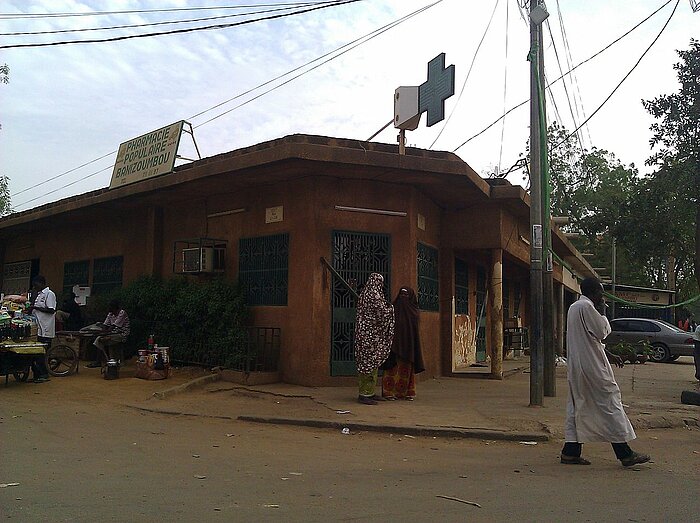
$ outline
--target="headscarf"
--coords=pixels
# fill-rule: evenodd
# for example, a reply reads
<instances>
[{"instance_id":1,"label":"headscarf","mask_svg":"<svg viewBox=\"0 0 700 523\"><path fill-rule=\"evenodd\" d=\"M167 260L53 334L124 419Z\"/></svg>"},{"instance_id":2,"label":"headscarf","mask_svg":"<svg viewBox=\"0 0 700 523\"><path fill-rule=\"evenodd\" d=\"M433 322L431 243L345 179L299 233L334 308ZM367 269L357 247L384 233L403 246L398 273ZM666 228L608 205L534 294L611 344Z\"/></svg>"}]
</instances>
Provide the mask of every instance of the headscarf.
<instances>
[{"instance_id":1,"label":"headscarf","mask_svg":"<svg viewBox=\"0 0 700 523\"><path fill-rule=\"evenodd\" d=\"M383 292L383 276L377 273L372 273L360 294L357 305L357 314L355 326L355 356L358 372L362 374L370 374L382 364L389 356L394 330L394 319L393 306L385 300Z\"/></svg>"},{"instance_id":2,"label":"headscarf","mask_svg":"<svg viewBox=\"0 0 700 523\"><path fill-rule=\"evenodd\" d=\"M425 370L420 344L419 331L418 325L419 321L419 314L417 297L415 291L408 287L402 287L394 302L395 324L395 330L391 350L394 354L403 360L413 363L415 373L419 373Z\"/></svg>"}]
</instances>

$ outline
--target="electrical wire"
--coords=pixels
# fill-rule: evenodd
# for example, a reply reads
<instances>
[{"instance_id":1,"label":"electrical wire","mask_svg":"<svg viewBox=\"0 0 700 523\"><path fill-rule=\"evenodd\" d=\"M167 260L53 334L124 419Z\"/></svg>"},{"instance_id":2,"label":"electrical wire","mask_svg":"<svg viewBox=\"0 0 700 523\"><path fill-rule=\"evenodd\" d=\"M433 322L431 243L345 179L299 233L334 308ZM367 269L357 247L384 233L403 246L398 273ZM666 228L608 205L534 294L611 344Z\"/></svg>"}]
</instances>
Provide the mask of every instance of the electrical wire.
<instances>
[{"instance_id":1,"label":"electrical wire","mask_svg":"<svg viewBox=\"0 0 700 523\"><path fill-rule=\"evenodd\" d=\"M53 42L24 44L19 44L1 45L0 49L32 48L75 44L100 43L120 41L138 38L144 38L167 35L188 33L209 30L223 29L292 16L306 13L331 7L338 7L347 4L359 2L364 0L336 0L335 2L298 10L290 13L286 13L226 24L220 24L200 27L157 32L132 35L124 35L115 37L94 39L76 40L69 40Z\"/></svg>"},{"instance_id":2,"label":"electrical wire","mask_svg":"<svg viewBox=\"0 0 700 523\"><path fill-rule=\"evenodd\" d=\"M577 119L575 115L566 81L555 40L548 20L545 21L548 30L558 66L560 74L564 77L562 82L570 113L574 127L577 127ZM576 134L581 150L584 150L583 142L580 134Z\"/></svg>"},{"instance_id":3,"label":"electrical wire","mask_svg":"<svg viewBox=\"0 0 700 523\"><path fill-rule=\"evenodd\" d=\"M676 3L671 13L659 32L654 39L645 50L640 57L613 90L590 116L573 131L567 135L564 139L549 149L551 151L559 147L565 143L584 125L609 101L614 94L634 70L661 36L670 22L676 11L679 4L680 0L676 0ZM519 159L509 171L513 169L521 160Z\"/></svg>"},{"instance_id":4,"label":"electrical wire","mask_svg":"<svg viewBox=\"0 0 700 523\"><path fill-rule=\"evenodd\" d=\"M613 90L593 112L591 115L559 143L552 148L557 148L567 141L584 125L599 112L601 108L605 105L636 68L649 51L662 35L675 13L680 2L680 0L676 0L676 3L671 14L657 35L628 72L616 86Z\"/></svg>"},{"instance_id":5,"label":"electrical wire","mask_svg":"<svg viewBox=\"0 0 700 523\"><path fill-rule=\"evenodd\" d=\"M503 102L503 110L504 116L506 111L507 95L508 59L509 37L508 39L509 31L509 2L506 0L506 16L505 39L504 75ZM502 125L500 142L498 166L498 172L500 173L501 168L503 151L505 128L505 116L502 121L503 125Z\"/></svg>"},{"instance_id":6,"label":"electrical wire","mask_svg":"<svg viewBox=\"0 0 700 523\"><path fill-rule=\"evenodd\" d=\"M330 58L310 69L268 90L254 98L196 126L199 127L204 125L284 85L359 46L444 1L438 0L399 18L333 50L287 72L263 83L236 96L215 105L186 119L191 120L261 88L304 68L318 61L331 56ZM88 162L22 190L12 195L13 197L45 184L105 158L117 152L113 151ZM110 166L87 176L17 205L19 207L37 200L102 172L111 167ZM343 49L347 49L333 57L332 55Z\"/></svg>"},{"instance_id":7,"label":"electrical wire","mask_svg":"<svg viewBox=\"0 0 700 523\"><path fill-rule=\"evenodd\" d=\"M0 19L33 19L50 18L73 17L96 16L126 14L136 14L197 11L214 10L248 9L255 7L294 6L298 6L321 3L325 3L327 0L316 1L264 4L254 4L231 6L206 6L182 8L169 8L155 9L133 10L111 11L70 12L48 13L0 13Z\"/></svg>"},{"instance_id":8,"label":"electrical wire","mask_svg":"<svg viewBox=\"0 0 700 523\"><path fill-rule=\"evenodd\" d=\"M155 22L139 24L119 25L115 26L57 30L28 32L0 33L0 36L23 36L86 32L112 30L119 29L132 29L146 27L187 23L192 23L230 18L275 12L292 10L292 7L281 7L283 8L270 9L223 15L201 18ZM306 3L305 6L314 5L322 2Z\"/></svg>"},{"instance_id":9,"label":"electrical wire","mask_svg":"<svg viewBox=\"0 0 700 523\"><path fill-rule=\"evenodd\" d=\"M471 73L480 49L491 25L492 21L500 0L496 0L494 7L485 30L477 47L461 89L457 99L450 113L441 128L436 137L431 144L429 148L432 149L435 144L438 140L449 123L463 95L466 85Z\"/></svg>"},{"instance_id":10,"label":"electrical wire","mask_svg":"<svg viewBox=\"0 0 700 523\"><path fill-rule=\"evenodd\" d=\"M17 205L19 207L35 201L57 192L63 189L67 188L87 179L91 178L96 175L113 168L114 166L110 165L102 169L92 173L91 174L52 190Z\"/></svg>"},{"instance_id":11,"label":"electrical wire","mask_svg":"<svg viewBox=\"0 0 700 523\"><path fill-rule=\"evenodd\" d=\"M241 103L230 109L193 127L198 128L256 100L272 91L277 89L339 57L362 44L373 39L403 22L442 2L444 0L437 0L437 1L413 12L401 18L347 44L308 63L293 70L294 71L298 70L320 59L335 53L340 49L347 48L331 57L269 89ZM215 106L218 107L253 91L250 90ZM255 89L288 75L290 72L282 75L259 86ZM207 110L199 113L193 117L199 116L212 109Z\"/></svg>"},{"instance_id":12,"label":"electrical wire","mask_svg":"<svg viewBox=\"0 0 700 523\"><path fill-rule=\"evenodd\" d=\"M569 42L563 19L562 12L559 5L559 0L556 0L560 30L564 44L565 55L567 66L570 70L573 64L573 59ZM578 118L582 116L584 120L587 117L584 106L578 79L576 74L572 72L571 76L573 80L572 84L575 86L575 90L578 97L578 103L575 94L574 98L574 102ZM585 126L589 144L592 148L593 144L590 132L590 126ZM578 109L579 105L581 110L579 115Z\"/></svg>"},{"instance_id":13,"label":"electrical wire","mask_svg":"<svg viewBox=\"0 0 700 523\"><path fill-rule=\"evenodd\" d=\"M565 73L565 75L570 74L577 69L590 61L609 49L650 19L674 0L668 0L645 18L609 44L600 50L578 64ZM530 100L525 100L510 109L503 115L499 117L483 129L463 142L451 152L455 152L465 145L485 132L502 120L506 115L528 103ZM562 75L546 86L548 87L563 79Z\"/></svg>"}]
</instances>

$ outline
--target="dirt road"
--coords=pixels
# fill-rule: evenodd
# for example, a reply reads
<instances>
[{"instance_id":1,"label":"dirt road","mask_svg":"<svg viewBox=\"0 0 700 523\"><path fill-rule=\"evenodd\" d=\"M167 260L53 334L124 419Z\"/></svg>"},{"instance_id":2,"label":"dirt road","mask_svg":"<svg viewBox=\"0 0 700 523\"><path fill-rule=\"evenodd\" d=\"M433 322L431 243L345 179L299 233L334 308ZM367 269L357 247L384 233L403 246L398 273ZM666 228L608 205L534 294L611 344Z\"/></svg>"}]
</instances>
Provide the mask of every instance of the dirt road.
<instances>
[{"instance_id":1,"label":"dirt road","mask_svg":"<svg viewBox=\"0 0 700 523\"><path fill-rule=\"evenodd\" d=\"M0 389L0 484L20 483L0 489L0 517L12 521L312 521L507 521L697 521L700 513L700 431L685 429L641 431L633 447L652 454L654 463L623 470L606 444L586 445L585 455L594 462L589 468L559 465L559 443L520 444L474 440L412 438L399 434L356 433L250 424L228 419L154 414L125 407L113 398L88 400L56 379L53 383ZM449 496L479 503L482 508L438 497ZM150 394L150 382L139 395Z\"/></svg>"}]
</instances>

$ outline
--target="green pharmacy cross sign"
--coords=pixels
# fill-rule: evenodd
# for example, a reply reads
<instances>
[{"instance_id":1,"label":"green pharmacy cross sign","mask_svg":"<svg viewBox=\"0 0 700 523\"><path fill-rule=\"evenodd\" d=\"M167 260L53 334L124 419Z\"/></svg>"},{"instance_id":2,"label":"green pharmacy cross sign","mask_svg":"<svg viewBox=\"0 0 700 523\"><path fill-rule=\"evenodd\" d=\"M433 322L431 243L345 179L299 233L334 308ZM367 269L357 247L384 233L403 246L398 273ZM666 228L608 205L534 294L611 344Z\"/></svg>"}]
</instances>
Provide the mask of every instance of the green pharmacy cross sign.
<instances>
[{"instance_id":1,"label":"green pharmacy cross sign","mask_svg":"<svg viewBox=\"0 0 700 523\"><path fill-rule=\"evenodd\" d=\"M441 53L428 63L428 79L419 86L405 86L397 88L395 92L394 102L395 110L394 127L403 130L415 130L418 126L422 113L427 112L427 126L432 126L444 119L444 110L445 100L454 95L455 83L455 66L451 65L445 69L445 53Z\"/></svg>"},{"instance_id":2,"label":"green pharmacy cross sign","mask_svg":"<svg viewBox=\"0 0 700 523\"><path fill-rule=\"evenodd\" d=\"M446 99L454 95L455 83L455 66L451 65L445 69L445 54L441 53L428 63L428 80L419 86L419 113L427 111L427 126L431 126L444 119L444 103Z\"/></svg>"}]
</instances>

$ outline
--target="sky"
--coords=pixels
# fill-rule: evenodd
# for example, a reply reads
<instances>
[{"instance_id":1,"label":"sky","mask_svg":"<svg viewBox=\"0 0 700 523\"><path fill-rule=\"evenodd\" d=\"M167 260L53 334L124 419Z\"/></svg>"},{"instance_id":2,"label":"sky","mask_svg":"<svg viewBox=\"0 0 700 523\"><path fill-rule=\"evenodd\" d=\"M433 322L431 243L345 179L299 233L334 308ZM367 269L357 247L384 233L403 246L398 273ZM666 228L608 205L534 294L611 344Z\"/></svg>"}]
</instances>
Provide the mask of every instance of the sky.
<instances>
[{"instance_id":1,"label":"sky","mask_svg":"<svg viewBox=\"0 0 700 523\"><path fill-rule=\"evenodd\" d=\"M230 15L290 7L291 0L4 0L0 8L0 63L10 66L9 84L0 84L0 175L7 176L14 209L20 211L109 185L119 143L183 119L191 123L202 158L297 133L367 140L393 118L393 93L398 86L417 86L426 80L428 62L443 51L456 72L455 95L445 101L445 120L429 128L424 114L418 130L406 132L408 146L455 152L482 176L509 169L525 150L530 128L527 103L484 133L462 145L512 107L529 98L529 29L515 0L366 0L233 27L111 42L12 48L7 45L104 38L243 21L283 13L278 11L185 24L35 35L12 35L8 33L85 29ZM641 57L670 17L677 0L546 0L550 23L545 25L545 70L549 82L599 51L663 5L668 5L622 40L551 87L547 110L548 118L572 130L594 112ZM691 38L700 36L700 13L693 13L689 1L681 0L665 30L624 83L581 130L581 144L610 151L625 165L634 164L642 174L651 169L643 164L650 155L651 118L640 101L679 90L673 64L679 61L676 49L688 49ZM227 6L258 6L244 9L124 13L90 16L16 16ZM427 6L424 10L353 48L346 45ZM183 135L179 153L186 158L197 158L191 137ZM372 140L395 145L397 132L391 125ZM526 184L521 171L508 176L512 183Z\"/></svg>"}]
</instances>

